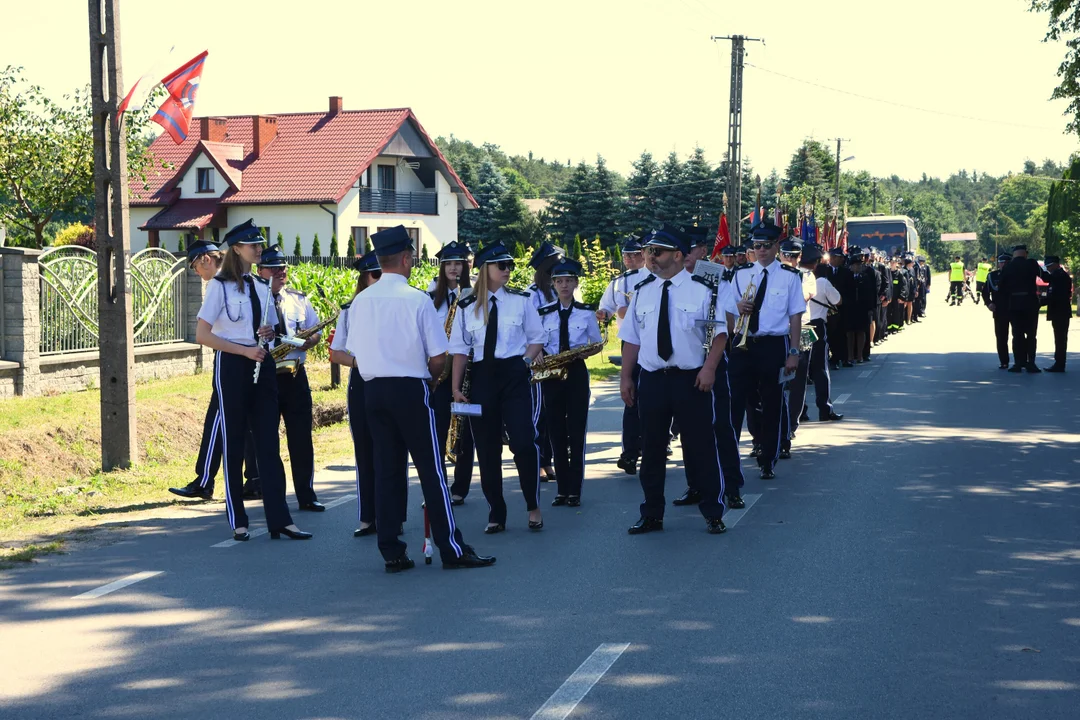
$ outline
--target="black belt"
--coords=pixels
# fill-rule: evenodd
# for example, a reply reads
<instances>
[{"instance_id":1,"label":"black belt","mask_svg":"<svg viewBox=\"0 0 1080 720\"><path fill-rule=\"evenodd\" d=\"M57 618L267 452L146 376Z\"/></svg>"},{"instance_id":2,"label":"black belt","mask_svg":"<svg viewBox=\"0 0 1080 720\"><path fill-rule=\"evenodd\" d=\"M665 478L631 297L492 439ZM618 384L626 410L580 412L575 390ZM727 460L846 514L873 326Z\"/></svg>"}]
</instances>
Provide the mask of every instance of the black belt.
<instances>
[{"instance_id":1,"label":"black belt","mask_svg":"<svg viewBox=\"0 0 1080 720\"><path fill-rule=\"evenodd\" d=\"M684 369L677 367L665 367L652 371L642 368L642 372L646 372L652 374L657 374L674 375L688 373L693 373L696 377L696 373L700 372L701 368L688 369Z\"/></svg>"}]
</instances>

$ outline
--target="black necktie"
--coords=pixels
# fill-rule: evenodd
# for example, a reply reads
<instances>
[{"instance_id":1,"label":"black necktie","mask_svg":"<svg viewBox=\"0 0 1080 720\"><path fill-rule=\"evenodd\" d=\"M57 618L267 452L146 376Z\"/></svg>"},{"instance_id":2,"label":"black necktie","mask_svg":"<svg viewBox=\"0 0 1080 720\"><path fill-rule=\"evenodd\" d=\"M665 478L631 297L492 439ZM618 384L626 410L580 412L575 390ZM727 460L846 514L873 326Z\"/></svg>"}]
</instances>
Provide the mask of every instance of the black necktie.
<instances>
[{"instance_id":1,"label":"black necktie","mask_svg":"<svg viewBox=\"0 0 1080 720\"><path fill-rule=\"evenodd\" d=\"M280 303L280 295L275 295L274 298L275 309L278 320L275 327L275 331L279 337L286 335L286 329L283 315ZM274 345L276 346L280 344L280 339L275 338Z\"/></svg>"},{"instance_id":2,"label":"black necktie","mask_svg":"<svg viewBox=\"0 0 1080 720\"><path fill-rule=\"evenodd\" d=\"M497 341L498 319L497 301L496 297L492 296L484 345L484 360L495 359Z\"/></svg>"},{"instance_id":3,"label":"black necktie","mask_svg":"<svg viewBox=\"0 0 1080 720\"><path fill-rule=\"evenodd\" d=\"M245 280L247 284L251 304L252 316L251 320L253 329L254 338L258 344L261 341L258 334L258 330L260 326L262 314L261 302L257 292L253 278L249 275L245 275Z\"/></svg>"},{"instance_id":4,"label":"black necktie","mask_svg":"<svg viewBox=\"0 0 1080 720\"><path fill-rule=\"evenodd\" d=\"M669 310L669 288L672 284L670 280L663 282L657 333L657 347L660 358L667 361L672 357L673 351L670 327Z\"/></svg>"},{"instance_id":5,"label":"black necktie","mask_svg":"<svg viewBox=\"0 0 1080 720\"><path fill-rule=\"evenodd\" d=\"M748 329L750 334L752 335L758 332L759 324L759 315L763 302L767 288L768 276L767 269L763 269L761 282L756 292L753 309L749 322Z\"/></svg>"},{"instance_id":6,"label":"black necktie","mask_svg":"<svg viewBox=\"0 0 1080 720\"><path fill-rule=\"evenodd\" d=\"M559 323L559 352L565 352L570 350L570 345L568 321L573 309L574 308L560 309L559 314L560 318Z\"/></svg>"}]
</instances>

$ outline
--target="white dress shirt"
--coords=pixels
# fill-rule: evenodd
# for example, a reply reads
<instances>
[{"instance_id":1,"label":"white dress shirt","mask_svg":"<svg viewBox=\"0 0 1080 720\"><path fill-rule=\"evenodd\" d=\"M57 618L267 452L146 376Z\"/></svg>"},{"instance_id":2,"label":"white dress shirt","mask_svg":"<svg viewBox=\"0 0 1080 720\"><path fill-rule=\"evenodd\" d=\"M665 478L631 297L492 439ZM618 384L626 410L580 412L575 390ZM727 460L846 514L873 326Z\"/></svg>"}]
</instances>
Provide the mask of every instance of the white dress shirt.
<instances>
[{"instance_id":1,"label":"white dress shirt","mask_svg":"<svg viewBox=\"0 0 1080 720\"><path fill-rule=\"evenodd\" d=\"M790 316L806 312L806 302L803 296L802 279L798 271L784 266L779 262L774 260L767 268L756 262L737 271L732 280L732 292L726 296L726 312L738 318L739 314L737 304L752 280L759 293L764 273L768 272L768 280L758 319L758 331L749 335L753 337L768 336L788 336L790 332Z\"/></svg>"},{"instance_id":2,"label":"white dress shirt","mask_svg":"<svg viewBox=\"0 0 1080 720\"><path fill-rule=\"evenodd\" d=\"M303 330L310 329L319 323L319 317L305 294L285 287L279 295L279 307L281 308L286 335L294 335ZM291 360L295 359L302 363L306 360L306 352L296 349L289 352L284 359Z\"/></svg>"},{"instance_id":3,"label":"white dress shirt","mask_svg":"<svg viewBox=\"0 0 1080 720\"><path fill-rule=\"evenodd\" d=\"M642 368L650 372L673 367L690 370L702 367L706 356L703 346L706 328L697 321L707 319L712 303L712 289L696 279L683 268L668 282L657 276L652 276L638 285L634 290L627 313L619 333L620 340L640 346L638 361ZM665 282L672 283L668 289L668 314L673 353L667 361L660 358L657 348L658 326L663 287ZM722 308L716 307L714 336L726 333L726 324Z\"/></svg>"},{"instance_id":4,"label":"white dress shirt","mask_svg":"<svg viewBox=\"0 0 1080 720\"><path fill-rule=\"evenodd\" d=\"M601 335L595 312L588 306L574 301L569 307L568 330L570 349L601 341ZM544 347L544 352L549 355L557 354L560 350L560 310L565 310L560 301L545 306L538 311L546 336Z\"/></svg>"},{"instance_id":5,"label":"white dress shirt","mask_svg":"<svg viewBox=\"0 0 1080 720\"><path fill-rule=\"evenodd\" d=\"M488 291L488 302L495 297L498 316L497 341L495 354L496 360L523 356L529 344L543 344L546 338L531 294L508 290L505 286L493 293ZM482 309L478 309L476 295L472 295L459 303L450 340L450 353L457 355L467 355L472 349L474 362L483 361L487 327Z\"/></svg>"},{"instance_id":6,"label":"white dress shirt","mask_svg":"<svg viewBox=\"0 0 1080 720\"><path fill-rule=\"evenodd\" d=\"M458 288L456 289L448 289L447 296L442 306L436 308L436 312L440 322L445 327L446 317L455 298L460 302L472 292L471 288ZM433 289L428 293L431 297L434 303Z\"/></svg>"},{"instance_id":7,"label":"white dress shirt","mask_svg":"<svg viewBox=\"0 0 1080 720\"><path fill-rule=\"evenodd\" d=\"M350 352L347 347L349 322L349 309L353 301L350 301L342 306L341 311L336 322L333 339L330 345L330 350L335 351Z\"/></svg>"},{"instance_id":8,"label":"white dress shirt","mask_svg":"<svg viewBox=\"0 0 1080 720\"><path fill-rule=\"evenodd\" d=\"M820 277L816 279L816 290L813 298L808 305L811 321L820 320L826 320L829 309L828 305L836 306L841 300L841 296L839 292L833 285L827 277Z\"/></svg>"},{"instance_id":9,"label":"white dress shirt","mask_svg":"<svg viewBox=\"0 0 1080 720\"><path fill-rule=\"evenodd\" d=\"M620 308L628 307L634 286L650 276L651 272L644 268L624 272L612 280L608 285L597 307L610 315L615 315Z\"/></svg>"},{"instance_id":10,"label":"white dress shirt","mask_svg":"<svg viewBox=\"0 0 1080 720\"><path fill-rule=\"evenodd\" d=\"M264 323L262 314L255 324L275 326L278 322L269 284L245 274L244 291L238 290L236 281L216 277L208 283L203 303L197 317L212 325L212 332L219 337L234 343L247 346L254 346L258 344L253 331L251 299L249 295L249 283L254 283L255 291L266 319Z\"/></svg>"},{"instance_id":11,"label":"white dress shirt","mask_svg":"<svg viewBox=\"0 0 1080 720\"><path fill-rule=\"evenodd\" d=\"M347 349L356 359L356 367L365 382L374 378L403 377L430 379L428 359L444 354L447 349L447 339L443 327L439 322L431 299L426 293L410 286L404 276L392 273L384 273L381 278L355 297L349 309Z\"/></svg>"}]
</instances>

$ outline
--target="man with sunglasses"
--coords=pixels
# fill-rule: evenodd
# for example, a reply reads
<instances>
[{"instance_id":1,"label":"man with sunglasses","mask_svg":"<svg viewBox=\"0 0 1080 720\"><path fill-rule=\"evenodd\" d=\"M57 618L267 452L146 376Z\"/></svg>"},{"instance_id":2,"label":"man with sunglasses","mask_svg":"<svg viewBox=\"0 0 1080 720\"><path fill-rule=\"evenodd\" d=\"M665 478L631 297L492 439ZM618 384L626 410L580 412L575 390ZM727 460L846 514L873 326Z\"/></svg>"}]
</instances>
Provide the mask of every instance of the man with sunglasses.
<instances>
[{"instance_id":1,"label":"man with sunglasses","mask_svg":"<svg viewBox=\"0 0 1080 720\"><path fill-rule=\"evenodd\" d=\"M752 240L757 260L752 266L737 271L726 299L728 327L734 327L739 316L748 316L746 347L731 350L729 369L732 391L731 416L739 437L749 394L756 389L761 400L761 420L758 439L761 450L757 458L762 480L775 478L774 466L780 455L781 446L784 387L780 382L781 372L794 373L799 365L799 346L803 314L806 309L802 279L797 270L776 262L777 242L782 230L771 225L759 224L752 229ZM742 298L751 282L756 289L753 300ZM740 338L733 338L734 346Z\"/></svg>"},{"instance_id":2,"label":"man with sunglasses","mask_svg":"<svg viewBox=\"0 0 1080 720\"><path fill-rule=\"evenodd\" d=\"M621 394L626 406L637 407L642 427L642 460L639 475L644 497L638 522L627 530L632 535L662 530L665 505L664 490L669 432L673 418L681 427L684 462L688 484L701 496L698 505L710 534L724 533L724 477L721 470L714 427L714 393L728 391L714 382L726 342L726 327L723 314L717 310L713 341L707 353L704 347L705 321L715 306L712 286L704 279L690 275L683 266L692 241L680 230L666 225L650 235L645 246L652 259L654 274L637 285L619 335L625 345L621 373ZM640 363L641 369L638 383L633 382L633 367Z\"/></svg>"}]
</instances>

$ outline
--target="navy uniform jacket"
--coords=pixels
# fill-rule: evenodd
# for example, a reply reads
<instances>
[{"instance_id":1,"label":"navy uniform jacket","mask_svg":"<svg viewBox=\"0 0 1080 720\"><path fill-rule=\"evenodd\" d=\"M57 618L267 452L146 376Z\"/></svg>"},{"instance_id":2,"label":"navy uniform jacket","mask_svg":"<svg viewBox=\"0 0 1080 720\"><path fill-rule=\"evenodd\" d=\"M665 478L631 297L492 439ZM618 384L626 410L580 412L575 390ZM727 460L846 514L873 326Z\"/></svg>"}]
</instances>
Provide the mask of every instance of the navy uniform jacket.
<instances>
[{"instance_id":1,"label":"navy uniform jacket","mask_svg":"<svg viewBox=\"0 0 1080 720\"><path fill-rule=\"evenodd\" d=\"M1071 301L1072 297L1072 280L1066 271L1060 266L1048 275L1049 290L1047 308L1047 320L1070 318L1072 313Z\"/></svg>"},{"instance_id":2,"label":"navy uniform jacket","mask_svg":"<svg viewBox=\"0 0 1080 720\"><path fill-rule=\"evenodd\" d=\"M994 304L993 317L1002 317L1008 314L1008 296L1003 293L1000 288L1002 270L993 270L988 275L982 291L982 296L985 303L989 306L990 304Z\"/></svg>"},{"instance_id":3,"label":"navy uniform jacket","mask_svg":"<svg viewBox=\"0 0 1080 720\"><path fill-rule=\"evenodd\" d=\"M1035 260L1030 258L1015 257L1001 270L1000 290L1009 296L1009 308L1011 312L1032 312L1038 310L1037 285L1036 281L1044 272Z\"/></svg>"}]
</instances>

